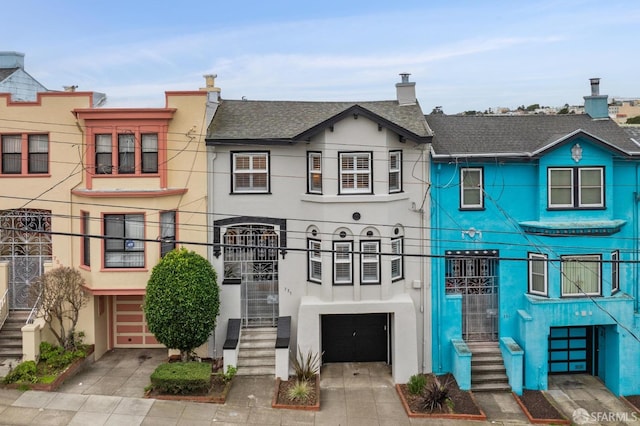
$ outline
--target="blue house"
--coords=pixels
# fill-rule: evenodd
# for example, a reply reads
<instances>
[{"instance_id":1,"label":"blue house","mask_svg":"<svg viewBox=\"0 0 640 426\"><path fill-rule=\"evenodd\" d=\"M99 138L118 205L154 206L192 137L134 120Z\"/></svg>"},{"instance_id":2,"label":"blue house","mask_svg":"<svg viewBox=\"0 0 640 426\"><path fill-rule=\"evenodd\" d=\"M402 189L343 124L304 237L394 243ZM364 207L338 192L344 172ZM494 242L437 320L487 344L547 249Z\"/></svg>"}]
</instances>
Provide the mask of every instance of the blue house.
<instances>
[{"instance_id":1,"label":"blue house","mask_svg":"<svg viewBox=\"0 0 640 426\"><path fill-rule=\"evenodd\" d=\"M591 96L585 96L585 114L545 116L464 116L430 115L425 117L433 132L431 182L433 273L433 369L436 373L453 372L462 388L478 389L506 386L521 394L522 389L547 389L549 375L560 373L585 373L599 377L615 395L640 394L640 317L638 313L639 267L640 140L607 117L607 96L599 95L599 79L591 79Z\"/></svg>"}]
</instances>

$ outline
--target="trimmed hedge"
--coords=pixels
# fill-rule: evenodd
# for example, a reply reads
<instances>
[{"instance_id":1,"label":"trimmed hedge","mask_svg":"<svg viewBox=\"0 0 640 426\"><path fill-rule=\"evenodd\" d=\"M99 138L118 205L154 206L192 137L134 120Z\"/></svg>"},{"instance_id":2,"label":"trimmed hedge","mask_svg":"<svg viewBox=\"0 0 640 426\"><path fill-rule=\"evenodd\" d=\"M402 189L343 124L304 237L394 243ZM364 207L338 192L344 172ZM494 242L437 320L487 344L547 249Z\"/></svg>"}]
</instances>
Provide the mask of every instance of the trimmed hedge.
<instances>
[{"instance_id":1,"label":"trimmed hedge","mask_svg":"<svg viewBox=\"0 0 640 426\"><path fill-rule=\"evenodd\" d=\"M173 362L159 365L151 376L151 382L153 389L161 393L174 394L205 394L210 390L212 381L212 369L211 364L198 362Z\"/></svg>"}]
</instances>

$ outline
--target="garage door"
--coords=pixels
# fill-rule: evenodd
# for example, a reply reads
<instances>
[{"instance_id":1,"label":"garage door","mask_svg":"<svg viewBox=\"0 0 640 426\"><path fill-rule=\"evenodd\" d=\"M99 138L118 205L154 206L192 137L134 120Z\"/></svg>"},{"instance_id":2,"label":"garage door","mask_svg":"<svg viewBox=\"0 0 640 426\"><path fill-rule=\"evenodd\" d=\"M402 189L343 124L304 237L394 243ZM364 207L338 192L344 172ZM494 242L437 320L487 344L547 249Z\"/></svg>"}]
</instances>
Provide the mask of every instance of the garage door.
<instances>
[{"instance_id":1,"label":"garage door","mask_svg":"<svg viewBox=\"0 0 640 426\"><path fill-rule=\"evenodd\" d=\"M370 362L379 361L390 362L388 355L388 344L389 340L388 327L389 314L355 314L351 315L323 315L321 323L322 327L322 338L323 362Z\"/></svg>"},{"instance_id":2,"label":"garage door","mask_svg":"<svg viewBox=\"0 0 640 426\"><path fill-rule=\"evenodd\" d=\"M586 327L551 327L549 337L549 373L582 373L593 374L593 355L594 351L593 342L593 327L590 326Z\"/></svg>"},{"instance_id":3,"label":"garage door","mask_svg":"<svg viewBox=\"0 0 640 426\"><path fill-rule=\"evenodd\" d=\"M165 347L158 343L154 336L148 329L144 316L142 307L143 299L143 295L122 295L120 296L115 296L114 310L115 316L114 333L114 346L124 348L157 347Z\"/></svg>"}]
</instances>

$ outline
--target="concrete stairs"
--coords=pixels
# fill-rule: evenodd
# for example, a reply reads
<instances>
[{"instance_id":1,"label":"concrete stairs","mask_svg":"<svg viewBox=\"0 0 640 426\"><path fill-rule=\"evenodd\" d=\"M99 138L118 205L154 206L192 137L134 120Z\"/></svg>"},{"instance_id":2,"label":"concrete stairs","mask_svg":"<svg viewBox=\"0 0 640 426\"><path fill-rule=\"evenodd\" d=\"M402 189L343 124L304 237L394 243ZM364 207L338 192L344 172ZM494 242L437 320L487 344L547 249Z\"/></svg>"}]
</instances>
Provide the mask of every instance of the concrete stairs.
<instances>
[{"instance_id":1,"label":"concrete stairs","mask_svg":"<svg viewBox=\"0 0 640 426\"><path fill-rule=\"evenodd\" d=\"M275 346L277 334L276 328L270 327L262 327L258 328L245 328L241 329L239 344L237 372L238 375L263 375L275 376Z\"/></svg>"},{"instance_id":2,"label":"concrete stairs","mask_svg":"<svg viewBox=\"0 0 640 426\"><path fill-rule=\"evenodd\" d=\"M502 356L498 342L465 342L472 353L471 364L471 390L475 392L488 391L488 392L507 391L511 391Z\"/></svg>"},{"instance_id":3,"label":"concrete stairs","mask_svg":"<svg viewBox=\"0 0 640 426\"><path fill-rule=\"evenodd\" d=\"M24 326L29 315L29 311L11 310L0 332L0 359L17 359L21 360L23 356L22 339L22 335L21 328Z\"/></svg>"}]
</instances>

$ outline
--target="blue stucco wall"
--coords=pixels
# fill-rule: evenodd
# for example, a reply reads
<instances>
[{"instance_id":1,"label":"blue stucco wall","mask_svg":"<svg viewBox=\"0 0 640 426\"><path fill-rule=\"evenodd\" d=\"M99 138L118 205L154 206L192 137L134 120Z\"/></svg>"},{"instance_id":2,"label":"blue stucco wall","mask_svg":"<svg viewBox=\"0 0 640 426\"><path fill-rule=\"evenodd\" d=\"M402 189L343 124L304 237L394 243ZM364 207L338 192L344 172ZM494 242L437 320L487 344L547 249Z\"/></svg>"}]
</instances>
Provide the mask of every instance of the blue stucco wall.
<instances>
[{"instance_id":1,"label":"blue stucco wall","mask_svg":"<svg viewBox=\"0 0 640 426\"><path fill-rule=\"evenodd\" d=\"M638 250L638 204L636 195L640 186L637 162L619 158L611 150L584 138L577 138L548 152L540 158L529 161L512 161L500 159L490 161L434 163L432 169L432 232L433 266L433 370L438 373L451 372L451 339L462 339L462 298L445 294L445 251L450 250L499 250L499 337L511 337L524 351L524 389L547 389L549 327L595 326L604 347L600 349L599 375L610 389L618 395L640 394L640 345L636 338L640 333L638 312ZM590 210L547 210L547 167L603 166L605 171L605 208ZM601 268L602 296L561 298L560 255L600 254L603 260ZM618 220L625 224L614 235L592 235L548 236L525 233L519 223L525 222L578 224L606 222ZM460 167L482 167L484 176L485 208L477 211L460 210ZM529 252L543 253L549 256L547 297L528 295L528 263L526 259ZM620 292L611 294L611 253L620 250ZM571 158L571 149L577 142L583 150L579 163ZM481 232L473 238L462 232L471 228Z\"/></svg>"}]
</instances>

